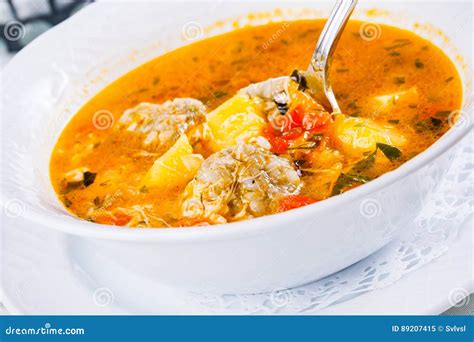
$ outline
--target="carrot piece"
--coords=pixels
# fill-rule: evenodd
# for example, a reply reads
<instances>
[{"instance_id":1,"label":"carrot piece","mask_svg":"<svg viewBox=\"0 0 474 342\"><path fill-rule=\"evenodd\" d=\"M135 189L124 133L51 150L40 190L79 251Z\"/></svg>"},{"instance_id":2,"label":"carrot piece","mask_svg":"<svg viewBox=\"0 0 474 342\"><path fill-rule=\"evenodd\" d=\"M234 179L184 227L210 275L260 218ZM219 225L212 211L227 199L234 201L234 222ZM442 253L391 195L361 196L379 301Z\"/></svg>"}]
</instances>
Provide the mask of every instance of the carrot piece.
<instances>
[{"instance_id":1,"label":"carrot piece","mask_svg":"<svg viewBox=\"0 0 474 342\"><path fill-rule=\"evenodd\" d=\"M300 195L288 195L290 196L283 197L280 201L277 211L278 212L282 212L294 209L308 205L317 202L318 200L304 196Z\"/></svg>"}]
</instances>

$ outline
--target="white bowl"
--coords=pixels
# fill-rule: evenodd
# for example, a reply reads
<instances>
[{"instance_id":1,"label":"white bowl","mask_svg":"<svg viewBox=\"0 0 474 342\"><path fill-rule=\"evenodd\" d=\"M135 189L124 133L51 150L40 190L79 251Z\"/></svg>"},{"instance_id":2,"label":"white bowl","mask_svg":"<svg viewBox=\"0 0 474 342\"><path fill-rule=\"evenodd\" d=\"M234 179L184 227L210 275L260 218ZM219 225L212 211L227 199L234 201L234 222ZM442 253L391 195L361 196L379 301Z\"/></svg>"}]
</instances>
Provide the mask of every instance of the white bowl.
<instances>
[{"instance_id":1,"label":"white bowl","mask_svg":"<svg viewBox=\"0 0 474 342\"><path fill-rule=\"evenodd\" d=\"M94 248L129 269L166 284L196 291L211 291L219 293L253 293L271 291L307 283L349 266L374 252L396 237L402 228L420 212L424 202L446 173L454 146L472 127L470 66L472 37L464 32L470 32L470 2L454 3L445 9L443 4L418 2L409 4L386 2L376 5L391 12L365 12L362 7L369 8L374 4L362 3L354 15L360 19L392 24L412 29L415 22L430 22L441 28L453 41L448 41L429 25L417 25L416 31L444 49L456 62L464 83L464 109L457 124L428 150L394 171L349 192L306 207L276 215L219 226L181 229L131 229L99 225L77 219L67 214L54 193L49 178L48 164L52 149L62 129L79 107L113 79L153 57L190 42L183 39L194 32L208 36L232 29L232 19L209 29L205 28L219 19L238 18L240 23L260 24L269 20L324 17L330 10L331 3L303 2L226 2L182 3L171 2L131 2L101 3L92 5L35 40L8 64L2 75L2 191L3 215L14 216L31 224L44 226L71 234L78 244ZM245 13L263 11L272 14L248 18ZM276 7L284 10L271 12Z\"/></svg>"}]
</instances>

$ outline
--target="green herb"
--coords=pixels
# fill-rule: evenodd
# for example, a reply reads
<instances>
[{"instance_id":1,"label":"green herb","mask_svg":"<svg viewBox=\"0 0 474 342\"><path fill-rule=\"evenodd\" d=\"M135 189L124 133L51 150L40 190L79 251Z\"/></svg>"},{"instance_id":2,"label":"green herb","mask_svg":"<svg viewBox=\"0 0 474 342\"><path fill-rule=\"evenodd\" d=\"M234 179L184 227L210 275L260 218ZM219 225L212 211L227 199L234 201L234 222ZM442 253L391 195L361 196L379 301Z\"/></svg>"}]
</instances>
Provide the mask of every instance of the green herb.
<instances>
[{"instance_id":1,"label":"green herb","mask_svg":"<svg viewBox=\"0 0 474 342\"><path fill-rule=\"evenodd\" d=\"M383 48L388 51L400 48L411 44L411 42L407 40L405 41L401 41L401 40L396 44Z\"/></svg>"},{"instance_id":2,"label":"green herb","mask_svg":"<svg viewBox=\"0 0 474 342\"><path fill-rule=\"evenodd\" d=\"M364 184L372 179L362 174L369 169L374 165L376 160L377 150L380 149L388 159L392 161L399 158L401 155L401 151L397 148L390 145L381 143L377 143L375 151L371 152L362 160L356 163L347 174L345 173L341 173L337 180L332 192L332 195L336 195L341 193L345 187L355 185L353 184L359 183Z\"/></svg>"},{"instance_id":3,"label":"green herb","mask_svg":"<svg viewBox=\"0 0 474 342\"><path fill-rule=\"evenodd\" d=\"M339 68L341 69L336 69L336 72L340 73L344 73L349 71L349 69L347 68Z\"/></svg>"},{"instance_id":4,"label":"green herb","mask_svg":"<svg viewBox=\"0 0 474 342\"><path fill-rule=\"evenodd\" d=\"M299 70L294 70L290 76L290 78L294 81L299 85L298 90L303 91L304 91L308 88L307 81L303 74L298 71Z\"/></svg>"},{"instance_id":5,"label":"green herb","mask_svg":"<svg viewBox=\"0 0 474 342\"><path fill-rule=\"evenodd\" d=\"M61 192L62 194L66 194L74 190L79 188L83 185L83 181L75 181L73 182L67 182L66 186L65 186Z\"/></svg>"},{"instance_id":6,"label":"green herb","mask_svg":"<svg viewBox=\"0 0 474 342\"><path fill-rule=\"evenodd\" d=\"M398 85L400 85L405 83L405 77L395 77L393 80L394 83Z\"/></svg>"},{"instance_id":7,"label":"green herb","mask_svg":"<svg viewBox=\"0 0 474 342\"><path fill-rule=\"evenodd\" d=\"M87 187L94 183L97 173L94 173L87 171L85 172L84 173L83 184Z\"/></svg>"},{"instance_id":8,"label":"green herb","mask_svg":"<svg viewBox=\"0 0 474 342\"><path fill-rule=\"evenodd\" d=\"M450 77L446 79L445 82L448 83L454 79L454 77Z\"/></svg>"},{"instance_id":9,"label":"green herb","mask_svg":"<svg viewBox=\"0 0 474 342\"><path fill-rule=\"evenodd\" d=\"M148 189L145 185L141 187L139 191L141 192L139 193L148 193L149 191Z\"/></svg>"},{"instance_id":10,"label":"green herb","mask_svg":"<svg viewBox=\"0 0 474 342\"><path fill-rule=\"evenodd\" d=\"M437 118L434 117L430 117L426 119L416 123L416 128L424 130L430 130L434 131L438 130L441 126L443 122L443 121Z\"/></svg>"},{"instance_id":11,"label":"green herb","mask_svg":"<svg viewBox=\"0 0 474 342\"><path fill-rule=\"evenodd\" d=\"M351 113L350 112L349 116L354 117L359 117L362 112L360 111L356 111Z\"/></svg>"},{"instance_id":12,"label":"green herb","mask_svg":"<svg viewBox=\"0 0 474 342\"><path fill-rule=\"evenodd\" d=\"M158 76L153 79L153 84L154 86L158 84L159 82L160 84L160 77Z\"/></svg>"},{"instance_id":13,"label":"green herb","mask_svg":"<svg viewBox=\"0 0 474 342\"><path fill-rule=\"evenodd\" d=\"M355 185L353 184L359 183L364 184L372 179L362 174L369 169L374 165L376 160L377 148L376 150L368 154L365 158L358 162L352 167L348 173L341 173L336 182L331 195L336 195L341 193L345 187Z\"/></svg>"},{"instance_id":14,"label":"green herb","mask_svg":"<svg viewBox=\"0 0 474 342\"><path fill-rule=\"evenodd\" d=\"M395 124L399 124L400 120L390 119L392 120L388 120L388 123Z\"/></svg>"},{"instance_id":15,"label":"green herb","mask_svg":"<svg viewBox=\"0 0 474 342\"><path fill-rule=\"evenodd\" d=\"M72 206L72 201L66 197L63 198L63 202L65 206L65 207L70 208L68 207Z\"/></svg>"},{"instance_id":16,"label":"green herb","mask_svg":"<svg viewBox=\"0 0 474 342\"><path fill-rule=\"evenodd\" d=\"M311 141L320 141L323 136L323 134L321 133L316 133L312 135L308 140Z\"/></svg>"},{"instance_id":17,"label":"green herb","mask_svg":"<svg viewBox=\"0 0 474 342\"><path fill-rule=\"evenodd\" d=\"M238 65L247 64L249 60L248 58L238 58L240 59L236 59L231 62L231 65Z\"/></svg>"},{"instance_id":18,"label":"green herb","mask_svg":"<svg viewBox=\"0 0 474 342\"><path fill-rule=\"evenodd\" d=\"M357 103L357 100L353 100L355 101L350 102L347 107L350 109L351 109L355 110L360 108Z\"/></svg>"},{"instance_id":19,"label":"green herb","mask_svg":"<svg viewBox=\"0 0 474 342\"><path fill-rule=\"evenodd\" d=\"M229 94L226 92L222 91L218 90L220 91L213 92L215 93L213 94L216 99L218 99L222 97L226 96Z\"/></svg>"},{"instance_id":20,"label":"green herb","mask_svg":"<svg viewBox=\"0 0 474 342\"><path fill-rule=\"evenodd\" d=\"M392 51L388 54L393 57L397 57L401 55L400 52L396 51Z\"/></svg>"},{"instance_id":21,"label":"green herb","mask_svg":"<svg viewBox=\"0 0 474 342\"><path fill-rule=\"evenodd\" d=\"M376 147L381 150L386 157L391 161L398 159L401 155L402 154L400 150L397 148L393 146L386 144L382 143L378 143L377 142Z\"/></svg>"},{"instance_id":22,"label":"green herb","mask_svg":"<svg viewBox=\"0 0 474 342\"><path fill-rule=\"evenodd\" d=\"M421 59L417 59L416 58L415 63L416 68L420 69L424 68L424 63L419 60Z\"/></svg>"},{"instance_id":23,"label":"green herb","mask_svg":"<svg viewBox=\"0 0 474 342\"><path fill-rule=\"evenodd\" d=\"M331 195L332 196L336 195L341 194L346 187L351 186L358 183L363 184L367 182L368 181L367 179L355 176L348 175L343 173L341 173L336 182L333 188Z\"/></svg>"},{"instance_id":24,"label":"green herb","mask_svg":"<svg viewBox=\"0 0 474 342\"><path fill-rule=\"evenodd\" d=\"M102 200L99 196L96 196L93 201L94 205L98 208L102 206L103 202L103 198Z\"/></svg>"},{"instance_id":25,"label":"green herb","mask_svg":"<svg viewBox=\"0 0 474 342\"><path fill-rule=\"evenodd\" d=\"M303 167L306 163L307 161L303 159L298 159L294 161L295 166L299 169Z\"/></svg>"},{"instance_id":26,"label":"green herb","mask_svg":"<svg viewBox=\"0 0 474 342\"><path fill-rule=\"evenodd\" d=\"M336 98L336 99L341 100L341 99L344 100L349 98L349 94L345 93L337 93L335 94Z\"/></svg>"},{"instance_id":27,"label":"green herb","mask_svg":"<svg viewBox=\"0 0 474 342\"><path fill-rule=\"evenodd\" d=\"M361 177L361 174L365 171L373 166L375 162L377 149L375 151L371 153L364 159L358 162L353 166L348 174L349 176L356 177Z\"/></svg>"},{"instance_id":28,"label":"green herb","mask_svg":"<svg viewBox=\"0 0 474 342\"><path fill-rule=\"evenodd\" d=\"M282 44L287 45L290 43L285 39L282 39L281 42Z\"/></svg>"},{"instance_id":29,"label":"green herb","mask_svg":"<svg viewBox=\"0 0 474 342\"><path fill-rule=\"evenodd\" d=\"M437 127L441 126L442 122L442 120L435 118L431 117L430 119L432 124L436 127Z\"/></svg>"}]
</instances>

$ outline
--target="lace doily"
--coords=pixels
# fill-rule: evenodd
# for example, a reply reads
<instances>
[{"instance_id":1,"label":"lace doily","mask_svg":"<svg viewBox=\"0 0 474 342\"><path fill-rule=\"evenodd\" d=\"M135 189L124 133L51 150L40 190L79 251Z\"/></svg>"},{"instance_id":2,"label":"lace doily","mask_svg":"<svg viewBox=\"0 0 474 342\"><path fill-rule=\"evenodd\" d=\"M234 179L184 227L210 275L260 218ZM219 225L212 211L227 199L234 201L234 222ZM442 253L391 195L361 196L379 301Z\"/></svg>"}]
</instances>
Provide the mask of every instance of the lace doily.
<instances>
[{"instance_id":1,"label":"lace doily","mask_svg":"<svg viewBox=\"0 0 474 342\"><path fill-rule=\"evenodd\" d=\"M470 133L464 140L457 151L449 172L437 191L433 193L420 215L414 220L411 229L405 229L402 236L374 254L350 267L318 281L297 288L275 291L271 293L251 295L236 295L190 294L187 299L191 306L199 306L215 314L313 314L324 308L350 299L372 290L389 286L408 273L417 269L443 254L457 235L459 226L471 215L474 203L474 148L472 143L474 134Z\"/></svg>"}]
</instances>

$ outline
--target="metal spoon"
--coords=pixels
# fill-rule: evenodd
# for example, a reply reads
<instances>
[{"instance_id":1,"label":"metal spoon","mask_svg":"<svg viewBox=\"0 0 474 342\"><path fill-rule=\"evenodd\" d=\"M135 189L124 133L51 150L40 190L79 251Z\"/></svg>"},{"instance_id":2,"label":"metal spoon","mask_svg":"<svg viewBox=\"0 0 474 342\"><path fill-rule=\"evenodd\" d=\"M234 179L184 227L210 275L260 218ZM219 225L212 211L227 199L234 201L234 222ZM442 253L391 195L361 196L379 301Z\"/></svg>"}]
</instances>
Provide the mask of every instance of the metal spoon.
<instances>
[{"instance_id":1,"label":"metal spoon","mask_svg":"<svg viewBox=\"0 0 474 342\"><path fill-rule=\"evenodd\" d=\"M332 89L330 80L329 69L331 64L332 56L344 28L357 3L357 0L338 0L331 13L321 33L308 68L304 75L307 81L308 89L318 100L325 104L329 103L333 113L340 113L340 109Z\"/></svg>"}]
</instances>

